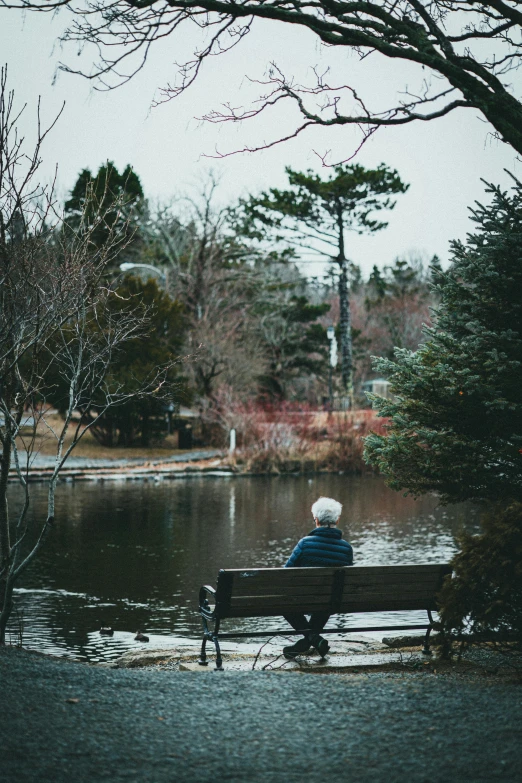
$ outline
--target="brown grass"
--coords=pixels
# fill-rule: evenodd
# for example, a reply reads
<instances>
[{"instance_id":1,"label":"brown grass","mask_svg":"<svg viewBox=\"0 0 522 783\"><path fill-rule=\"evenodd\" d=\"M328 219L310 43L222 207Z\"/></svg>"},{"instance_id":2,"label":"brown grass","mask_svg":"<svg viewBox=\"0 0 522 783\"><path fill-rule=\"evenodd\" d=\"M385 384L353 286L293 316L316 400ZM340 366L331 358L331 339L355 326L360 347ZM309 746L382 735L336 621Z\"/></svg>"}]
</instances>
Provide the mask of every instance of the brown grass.
<instances>
[{"instance_id":1,"label":"brown grass","mask_svg":"<svg viewBox=\"0 0 522 783\"><path fill-rule=\"evenodd\" d=\"M72 453L72 456L90 459L97 459L117 460L138 458L146 460L165 457L184 453L177 448L177 433L166 437L159 445L148 447L131 447L127 448L119 447L105 447L100 445L90 432L86 432ZM48 431L51 426L57 433L63 425L62 419L58 416L46 416L47 427L40 422L37 429L34 452L42 455L53 456L56 452L56 438ZM19 449L24 450L29 438L23 435L17 442ZM69 446L73 436L71 430L66 437L65 446Z\"/></svg>"}]
</instances>

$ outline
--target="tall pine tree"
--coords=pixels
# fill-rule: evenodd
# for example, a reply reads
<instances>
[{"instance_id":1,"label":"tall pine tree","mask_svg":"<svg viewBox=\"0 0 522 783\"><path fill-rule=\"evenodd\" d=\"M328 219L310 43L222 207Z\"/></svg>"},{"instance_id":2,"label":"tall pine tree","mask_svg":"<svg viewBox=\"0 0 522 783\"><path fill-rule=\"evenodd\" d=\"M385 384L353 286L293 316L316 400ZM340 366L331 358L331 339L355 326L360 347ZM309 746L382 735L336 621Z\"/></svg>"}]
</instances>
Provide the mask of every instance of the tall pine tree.
<instances>
[{"instance_id":1,"label":"tall pine tree","mask_svg":"<svg viewBox=\"0 0 522 783\"><path fill-rule=\"evenodd\" d=\"M393 399L372 398L379 415L392 419L386 436L372 435L366 440L365 453L368 461L379 468L392 488L417 495L434 490L445 503L469 499L491 501L522 500L522 185L517 182L511 195L489 184L486 191L494 195L491 206L476 205L471 217L477 226L476 232L468 236L465 244L459 241L452 243L453 261L448 271L434 270L435 288L440 298L433 327L425 329L426 341L417 351L396 350L395 360L378 359L375 363L376 370L392 382Z\"/></svg>"},{"instance_id":2,"label":"tall pine tree","mask_svg":"<svg viewBox=\"0 0 522 783\"><path fill-rule=\"evenodd\" d=\"M237 213L244 232L255 239L272 234L294 246L330 259L338 265L339 273L338 283L340 316L339 330L341 359L341 377L342 385L353 407L353 358L349 288L349 261L346 254L347 232L352 231L361 234L373 234L387 227L387 223L377 218L375 213L395 208L393 196L406 192L410 186L401 181L398 172L382 164L373 170L354 164L334 166L331 176L324 180L312 171L299 172L287 167L289 190L272 189L260 195L241 202Z\"/></svg>"},{"instance_id":3,"label":"tall pine tree","mask_svg":"<svg viewBox=\"0 0 522 783\"><path fill-rule=\"evenodd\" d=\"M392 418L387 436L371 435L366 441L365 457L386 475L389 486L416 494L435 491L446 503L469 499L483 502L486 511L481 535L462 534L459 539L460 551L453 559L453 578L447 580L440 595L439 614L447 642L455 635L465 639L507 639L509 653L522 646L522 184L518 181L511 196L490 185L487 190L494 195L491 207L478 206L471 212L478 229L463 242L453 242L453 262L448 272L433 267L435 287L440 297L433 328L426 329L426 342L415 352L397 349L395 361L377 360L376 368L390 378L395 396L393 400L373 399L380 415Z\"/></svg>"}]
</instances>

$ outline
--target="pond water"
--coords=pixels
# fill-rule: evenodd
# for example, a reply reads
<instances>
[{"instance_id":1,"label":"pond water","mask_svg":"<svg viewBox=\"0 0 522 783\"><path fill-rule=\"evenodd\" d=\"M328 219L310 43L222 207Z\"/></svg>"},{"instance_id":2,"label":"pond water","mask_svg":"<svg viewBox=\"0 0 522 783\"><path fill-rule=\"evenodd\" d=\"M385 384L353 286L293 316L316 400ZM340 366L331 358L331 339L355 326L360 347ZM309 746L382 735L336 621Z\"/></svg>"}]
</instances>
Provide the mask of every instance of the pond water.
<instances>
[{"instance_id":1,"label":"pond water","mask_svg":"<svg viewBox=\"0 0 522 783\"><path fill-rule=\"evenodd\" d=\"M132 639L139 628L156 643L173 636L199 638L201 622L196 612L199 587L205 583L214 584L219 567L282 566L296 542L314 526L309 507L320 494L335 497L344 504L341 527L354 548L356 565L445 562L455 550L454 535L463 527L474 530L478 523L478 510L468 506L440 507L433 496L414 501L388 489L380 478L328 474L315 476L253 477L197 477L157 482L120 482L64 483L59 486L56 505L57 523L42 552L25 575L16 594L17 611L9 628L14 643L22 628L24 646L58 655L93 661L110 660L136 644ZM281 627L281 619L230 620L223 631L246 626L256 630ZM341 625L377 625L386 621L386 614L342 618ZM32 513L41 517L45 508L45 486L34 484ZM403 614L403 621L425 621L424 613ZM105 625L115 629L114 637L101 637L98 630ZM17 505L18 493L14 487L10 504Z\"/></svg>"}]
</instances>

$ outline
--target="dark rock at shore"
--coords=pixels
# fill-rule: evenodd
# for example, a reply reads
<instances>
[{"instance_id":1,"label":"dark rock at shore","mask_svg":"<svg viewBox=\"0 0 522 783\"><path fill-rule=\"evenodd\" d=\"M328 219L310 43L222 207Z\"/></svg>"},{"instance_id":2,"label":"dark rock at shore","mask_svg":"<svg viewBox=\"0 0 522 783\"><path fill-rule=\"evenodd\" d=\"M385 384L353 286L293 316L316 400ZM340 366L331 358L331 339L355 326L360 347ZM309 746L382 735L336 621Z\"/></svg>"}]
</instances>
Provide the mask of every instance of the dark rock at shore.
<instances>
[{"instance_id":1,"label":"dark rock at shore","mask_svg":"<svg viewBox=\"0 0 522 783\"><path fill-rule=\"evenodd\" d=\"M406 648L410 647L423 646L424 642L424 634L412 635L388 637L384 637L382 640L383 644L384 644L391 648ZM440 634L432 634L430 638L430 645L440 645L442 641Z\"/></svg>"}]
</instances>

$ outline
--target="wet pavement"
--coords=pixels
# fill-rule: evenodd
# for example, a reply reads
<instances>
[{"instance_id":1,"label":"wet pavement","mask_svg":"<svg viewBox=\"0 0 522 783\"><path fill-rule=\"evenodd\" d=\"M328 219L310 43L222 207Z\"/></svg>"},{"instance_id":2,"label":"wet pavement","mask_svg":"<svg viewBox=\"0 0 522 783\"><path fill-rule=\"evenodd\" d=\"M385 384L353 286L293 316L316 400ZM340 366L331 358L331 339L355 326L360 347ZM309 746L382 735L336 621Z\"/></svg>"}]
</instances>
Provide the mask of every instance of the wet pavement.
<instances>
[{"instance_id":1,"label":"wet pavement","mask_svg":"<svg viewBox=\"0 0 522 783\"><path fill-rule=\"evenodd\" d=\"M255 643L239 643L225 639L221 643L224 671L299 671L330 672L382 666L394 663L413 662L423 663L426 659L418 646L407 651L391 649L377 638L352 634L351 639L333 633L329 636L330 650L324 659L313 650L294 659L286 659L282 652L282 647L295 641L295 637L275 637ZM169 644L162 640L158 646L159 637L154 637L146 644L137 645L117 659L105 665L111 668L134 668L152 666L163 666L180 671L205 672L214 671L216 658L214 645L209 643L207 647L208 662L207 666L200 665L200 644L188 639L172 637Z\"/></svg>"}]
</instances>

